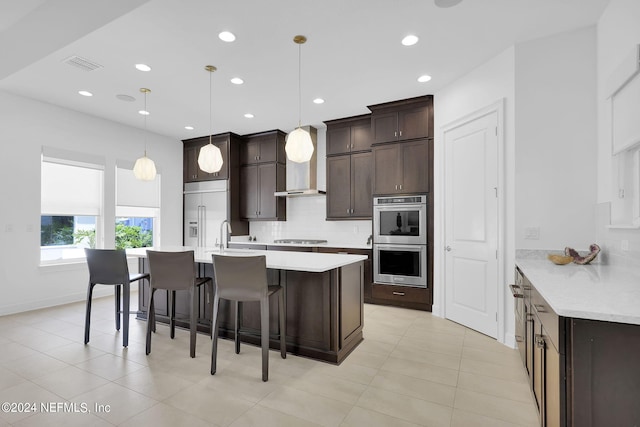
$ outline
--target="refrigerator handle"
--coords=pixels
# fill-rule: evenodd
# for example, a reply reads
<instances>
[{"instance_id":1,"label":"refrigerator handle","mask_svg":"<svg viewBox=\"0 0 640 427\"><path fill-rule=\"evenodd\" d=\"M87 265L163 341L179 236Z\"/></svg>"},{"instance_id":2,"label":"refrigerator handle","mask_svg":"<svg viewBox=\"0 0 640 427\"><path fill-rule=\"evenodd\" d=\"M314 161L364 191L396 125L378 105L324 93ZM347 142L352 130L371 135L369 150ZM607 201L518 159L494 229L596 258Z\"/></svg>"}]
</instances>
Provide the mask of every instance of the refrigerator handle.
<instances>
[{"instance_id":1,"label":"refrigerator handle","mask_svg":"<svg viewBox=\"0 0 640 427\"><path fill-rule=\"evenodd\" d=\"M197 209L198 217L198 232L197 245L198 247L202 246L201 242L203 233L202 232L202 206L198 205Z\"/></svg>"},{"instance_id":2,"label":"refrigerator handle","mask_svg":"<svg viewBox=\"0 0 640 427\"><path fill-rule=\"evenodd\" d=\"M207 228L206 221L206 216L207 212L206 210L206 206L202 205L202 222L203 226L202 241L202 246L205 247L207 242L206 241L206 232L207 234L206 226Z\"/></svg>"}]
</instances>

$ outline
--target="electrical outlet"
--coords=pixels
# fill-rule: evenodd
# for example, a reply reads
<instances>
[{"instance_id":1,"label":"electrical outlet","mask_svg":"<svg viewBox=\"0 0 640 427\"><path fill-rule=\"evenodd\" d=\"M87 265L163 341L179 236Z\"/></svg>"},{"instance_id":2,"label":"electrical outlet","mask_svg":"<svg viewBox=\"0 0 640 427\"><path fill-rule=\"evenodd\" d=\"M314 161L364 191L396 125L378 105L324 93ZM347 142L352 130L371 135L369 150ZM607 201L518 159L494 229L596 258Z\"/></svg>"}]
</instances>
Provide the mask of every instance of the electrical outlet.
<instances>
[{"instance_id":1,"label":"electrical outlet","mask_svg":"<svg viewBox=\"0 0 640 427\"><path fill-rule=\"evenodd\" d=\"M357 234L359 232L359 228L358 226L354 226L353 230L354 234Z\"/></svg>"},{"instance_id":2,"label":"electrical outlet","mask_svg":"<svg viewBox=\"0 0 640 427\"><path fill-rule=\"evenodd\" d=\"M540 232L540 228L538 227L526 227L524 230L524 239L533 240L538 240L539 238Z\"/></svg>"},{"instance_id":3,"label":"electrical outlet","mask_svg":"<svg viewBox=\"0 0 640 427\"><path fill-rule=\"evenodd\" d=\"M13 225L11 224L6 224L5 227L5 232L13 232Z\"/></svg>"},{"instance_id":4,"label":"electrical outlet","mask_svg":"<svg viewBox=\"0 0 640 427\"><path fill-rule=\"evenodd\" d=\"M628 251L629 249L629 241L627 240L622 240L621 243L621 250L624 251Z\"/></svg>"}]
</instances>

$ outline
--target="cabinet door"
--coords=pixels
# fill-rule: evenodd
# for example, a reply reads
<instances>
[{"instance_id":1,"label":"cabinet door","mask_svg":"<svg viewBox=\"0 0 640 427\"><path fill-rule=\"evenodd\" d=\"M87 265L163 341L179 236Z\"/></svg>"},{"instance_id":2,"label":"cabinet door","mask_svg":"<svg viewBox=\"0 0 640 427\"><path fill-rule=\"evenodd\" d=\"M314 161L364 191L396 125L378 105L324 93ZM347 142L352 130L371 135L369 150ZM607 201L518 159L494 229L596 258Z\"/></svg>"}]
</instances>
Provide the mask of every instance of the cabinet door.
<instances>
[{"instance_id":1,"label":"cabinet door","mask_svg":"<svg viewBox=\"0 0 640 427\"><path fill-rule=\"evenodd\" d=\"M402 174L400 193L425 193L429 191L428 180L429 173L428 154L428 141L420 140L420 141L404 143L400 144L402 160L400 169Z\"/></svg>"},{"instance_id":2,"label":"cabinet door","mask_svg":"<svg viewBox=\"0 0 640 427\"><path fill-rule=\"evenodd\" d=\"M257 217L258 207L258 168L254 164L249 166L242 166L240 169L240 217L246 219L252 219Z\"/></svg>"},{"instance_id":3,"label":"cabinet door","mask_svg":"<svg viewBox=\"0 0 640 427\"><path fill-rule=\"evenodd\" d=\"M276 191L276 184L277 176L276 163L270 163L268 164L262 164L258 166L258 210L257 214L258 218L276 218L277 214L276 207L276 198L274 194Z\"/></svg>"},{"instance_id":4,"label":"cabinet door","mask_svg":"<svg viewBox=\"0 0 640 427\"><path fill-rule=\"evenodd\" d=\"M327 218L344 218L350 216L351 202L351 186L350 155L345 155L334 157L327 157L326 161L327 181Z\"/></svg>"},{"instance_id":5,"label":"cabinet door","mask_svg":"<svg viewBox=\"0 0 640 427\"><path fill-rule=\"evenodd\" d=\"M327 129L326 142L326 154L330 155L348 153L351 151L351 129L348 125L343 127Z\"/></svg>"},{"instance_id":6,"label":"cabinet door","mask_svg":"<svg viewBox=\"0 0 640 427\"><path fill-rule=\"evenodd\" d=\"M259 141L255 140L250 140L242 144L240 151L240 164L253 164L257 163L257 161L260 151L260 146Z\"/></svg>"},{"instance_id":7,"label":"cabinet door","mask_svg":"<svg viewBox=\"0 0 640 427\"><path fill-rule=\"evenodd\" d=\"M378 143L396 141L398 138L398 116L397 112L373 114L371 118L371 130L373 139L372 143Z\"/></svg>"},{"instance_id":8,"label":"cabinet door","mask_svg":"<svg viewBox=\"0 0 640 427\"><path fill-rule=\"evenodd\" d=\"M373 194L393 194L399 192L398 188L400 179L399 175L400 171L398 158L399 148L397 144L390 144L386 145L373 147L373 164L374 168L373 190Z\"/></svg>"},{"instance_id":9,"label":"cabinet door","mask_svg":"<svg viewBox=\"0 0 640 427\"><path fill-rule=\"evenodd\" d=\"M260 139L259 148L258 159L257 159L259 163L274 162L278 161L277 144L276 135L269 135L268 137L264 137Z\"/></svg>"},{"instance_id":10,"label":"cabinet door","mask_svg":"<svg viewBox=\"0 0 640 427\"><path fill-rule=\"evenodd\" d=\"M356 153L351 155L351 216L361 218L372 218L372 152L365 152L363 153Z\"/></svg>"},{"instance_id":11,"label":"cabinet door","mask_svg":"<svg viewBox=\"0 0 640 427\"><path fill-rule=\"evenodd\" d=\"M429 132L429 124L428 107L424 106L410 109L402 110L398 112L398 140L404 140L426 138L430 137Z\"/></svg>"},{"instance_id":12,"label":"cabinet door","mask_svg":"<svg viewBox=\"0 0 640 427\"><path fill-rule=\"evenodd\" d=\"M358 151L371 150L372 138L371 127L370 120L366 122L361 124L351 126L351 151L354 152Z\"/></svg>"},{"instance_id":13,"label":"cabinet door","mask_svg":"<svg viewBox=\"0 0 640 427\"><path fill-rule=\"evenodd\" d=\"M183 178L184 182L190 182L198 180L198 169L197 158L199 150L199 147L194 146L184 147L183 157L183 171L184 175Z\"/></svg>"}]
</instances>

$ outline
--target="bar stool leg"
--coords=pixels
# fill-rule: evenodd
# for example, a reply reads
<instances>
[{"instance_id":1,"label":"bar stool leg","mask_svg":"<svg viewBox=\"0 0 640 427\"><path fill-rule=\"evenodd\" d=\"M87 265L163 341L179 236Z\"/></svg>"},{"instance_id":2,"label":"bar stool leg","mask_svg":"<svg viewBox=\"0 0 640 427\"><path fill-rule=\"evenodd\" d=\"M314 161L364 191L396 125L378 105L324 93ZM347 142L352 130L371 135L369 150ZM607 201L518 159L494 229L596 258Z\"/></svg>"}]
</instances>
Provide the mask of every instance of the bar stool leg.
<instances>
[{"instance_id":1,"label":"bar stool leg","mask_svg":"<svg viewBox=\"0 0 640 427\"><path fill-rule=\"evenodd\" d=\"M151 337L152 329L154 329L155 320L155 316L154 301L153 296L155 289L150 286L149 289L149 294L147 308L148 306L147 317L146 344L146 355L149 355L151 351Z\"/></svg>"},{"instance_id":2,"label":"bar stool leg","mask_svg":"<svg viewBox=\"0 0 640 427\"><path fill-rule=\"evenodd\" d=\"M261 333L262 355L262 378L263 382L268 381L269 355L268 353L269 349L269 297L265 297L260 300L261 326Z\"/></svg>"},{"instance_id":3,"label":"bar stool leg","mask_svg":"<svg viewBox=\"0 0 640 427\"><path fill-rule=\"evenodd\" d=\"M236 354L240 354L240 324L242 316L242 302L238 301L235 301L236 316L235 323L235 330L234 334L235 344L235 350Z\"/></svg>"},{"instance_id":4,"label":"bar stool leg","mask_svg":"<svg viewBox=\"0 0 640 427\"><path fill-rule=\"evenodd\" d=\"M123 346L128 347L129 332L130 296L130 283L128 282L122 285L123 299L123 308L122 312L123 320L122 318L123 326Z\"/></svg>"},{"instance_id":5,"label":"bar stool leg","mask_svg":"<svg viewBox=\"0 0 640 427\"><path fill-rule=\"evenodd\" d=\"M217 365L217 352L218 330L218 317L219 299L217 293L216 293L213 298L212 324L213 332L212 346L211 359L211 375L214 375L216 373Z\"/></svg>"},{"instance_id":6,"label":"bar stool leg","mask_svg":"<svg viewBox=\"0 0 640 427\"><path fill-rule=\"evenodd\" d=\"M120 331L121 324L120 320L121 310L121 285L116 285L115 288L115 316L116 330Z\"/></svg>"},{"instance_id":7,"label":"bar stool leg","mask_svg":"<svg viewBox=\"0 0 640 427\"><path fill-rule=\"evenodd\" d=\"M90 319L91 313L92 297L92 293L94 285L95 284L89 283L87 293L86 309L85 324L85 329L84 344L87 344L89 342L90 332Z\"/></svg>"}]
</instances>

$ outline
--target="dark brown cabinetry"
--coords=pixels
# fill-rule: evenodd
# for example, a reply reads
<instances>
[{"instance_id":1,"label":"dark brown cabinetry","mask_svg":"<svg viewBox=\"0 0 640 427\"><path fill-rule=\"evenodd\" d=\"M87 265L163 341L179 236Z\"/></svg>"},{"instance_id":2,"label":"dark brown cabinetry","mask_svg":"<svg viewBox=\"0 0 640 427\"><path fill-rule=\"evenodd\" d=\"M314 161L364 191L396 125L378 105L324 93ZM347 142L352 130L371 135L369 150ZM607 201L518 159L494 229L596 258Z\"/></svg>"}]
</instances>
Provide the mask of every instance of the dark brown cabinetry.
<instances>
[{"instance_id":1,"label":"dark brown cabinetry","mask_svg":"<svg viewBox=\"0 0 640 427\"><path fill-rule=\"evenodd\" d=\"M431 95L421 97L375 105L367 107L372 111L371 120L371 127L372 141L374 144L415 139L433 138L433 100Z\"/></svg>"},{"instance_id":2,"label":"dark brown cabinetry","mask_svg":"<svg viewBox=\"0 0 640 427\"><path fill-rule=\"evenodd\" d=\"M520 270L516 267L516 283L512 287L516 308L516 339L538 408L540 417L540 425L544 427L561 426L619 426L640 424L640 371L637 360L640 353L640 325L636 325L565 317L557 315L536 288Z\"/></svg>"},{"instance_id":3,"label":"dark brown cabinetry","mask_svg":"<svg viewBox=\"0 0 640 427\"><path fill-rule=\"evenodd\" d=\"M212 144L220 148L223 159L223 164L220 172L210 173L204 172L199 168L198 161L199 150L210 142L208 136L184 140L183 165L184 182L204 181L213 180L223 180L229 178L229 152L230 134L217 135L212 137Z\"/></svg>"},{"instance_id":4,"label":"dark brown cabinetry","mask_svg":"<svg viewBox=\"0 0 640 427\"><path fill-rule=\"evenodd\" d=\"M284 149L285 143L285 135L282 131L274 130L275 131L264 132L245 136L245 142L242 146L240 152L240 161L242 165L248 164L265 163L275 162L285 164L286 162L286 154Z\"/></svg>"},{"instance_id":5,"label":"dark brown cabinetry","mask_svg":"<svg viewBox=\"0 0 640 427\"><path fill-rule=\"evenodd\" d=\"M326 143L326 152L327 156L370 150L372 142L371 131L371 119L369 114L342 119L325 121L327 126Z\"/></svg>"},{"instance_id":6,"label":"dark brown cabinetry","mask_svg":"<svg viewBox=\"0 0 640 427\"><path fill-rule=\"evenodd\" d=\"M371 135L370 114L342 119L327 121L327 158L326 164L327 188L327 207L326 218L330 220L359 219L372 219L372 177L373 169L371 149Z\"/></svg>"},{"instance_id":7,"label":"dark brown cabinetry","mask_svg":"<svg viewBox=\"0 0 640 427\"><path fill-rule=\"evenodd\" d=\"M240 214L242 218L250 220L286 220L286 199L274 196L276 191L284 191L286 186L286 158L284 149L285 135L282 131L275 130L267 132L245 136L245 140L240 150L240 157L242 165L240 169Z\"/></svg>"},{"instance_id":8,"label":"dark brown cabinetry","mask_svg":"<svg viewBox=\"0 0 640 427\"><path fill-rule=\"evenodd\" d=\"M326 163L327 171L327 219L370 219L372 215L372 194L371 190L372 166L372 152L363 152L355 154L327 157Z\"/></svg>"},{"instance_id":9,"label":"dark brown cabinetry","mask_svg":"<svg viewBox=\"0 0 640 427\"><path fill-rule=\"evenodd\" d=\"M373 167L374 171L373 184L373 195L420 193L429 193L429 182L432 175L429 159L429 146L434 140L418 140L410 142L377 145L373 147Z\"/></svg>"},{"instance_id":10,"label":"dark brown cabinetry","mask_svg":"<svg viewBox=\"0 0 640 427\"><path fill-rule=\"evenodd\" d=\"M372 300L373 267L373 253L371 249L340 248L319 247L318 252L324 253L366 255L368 258L364 262L364 273L363 286L364 302L369 304Z\"/></svg>"}]
</instances>

